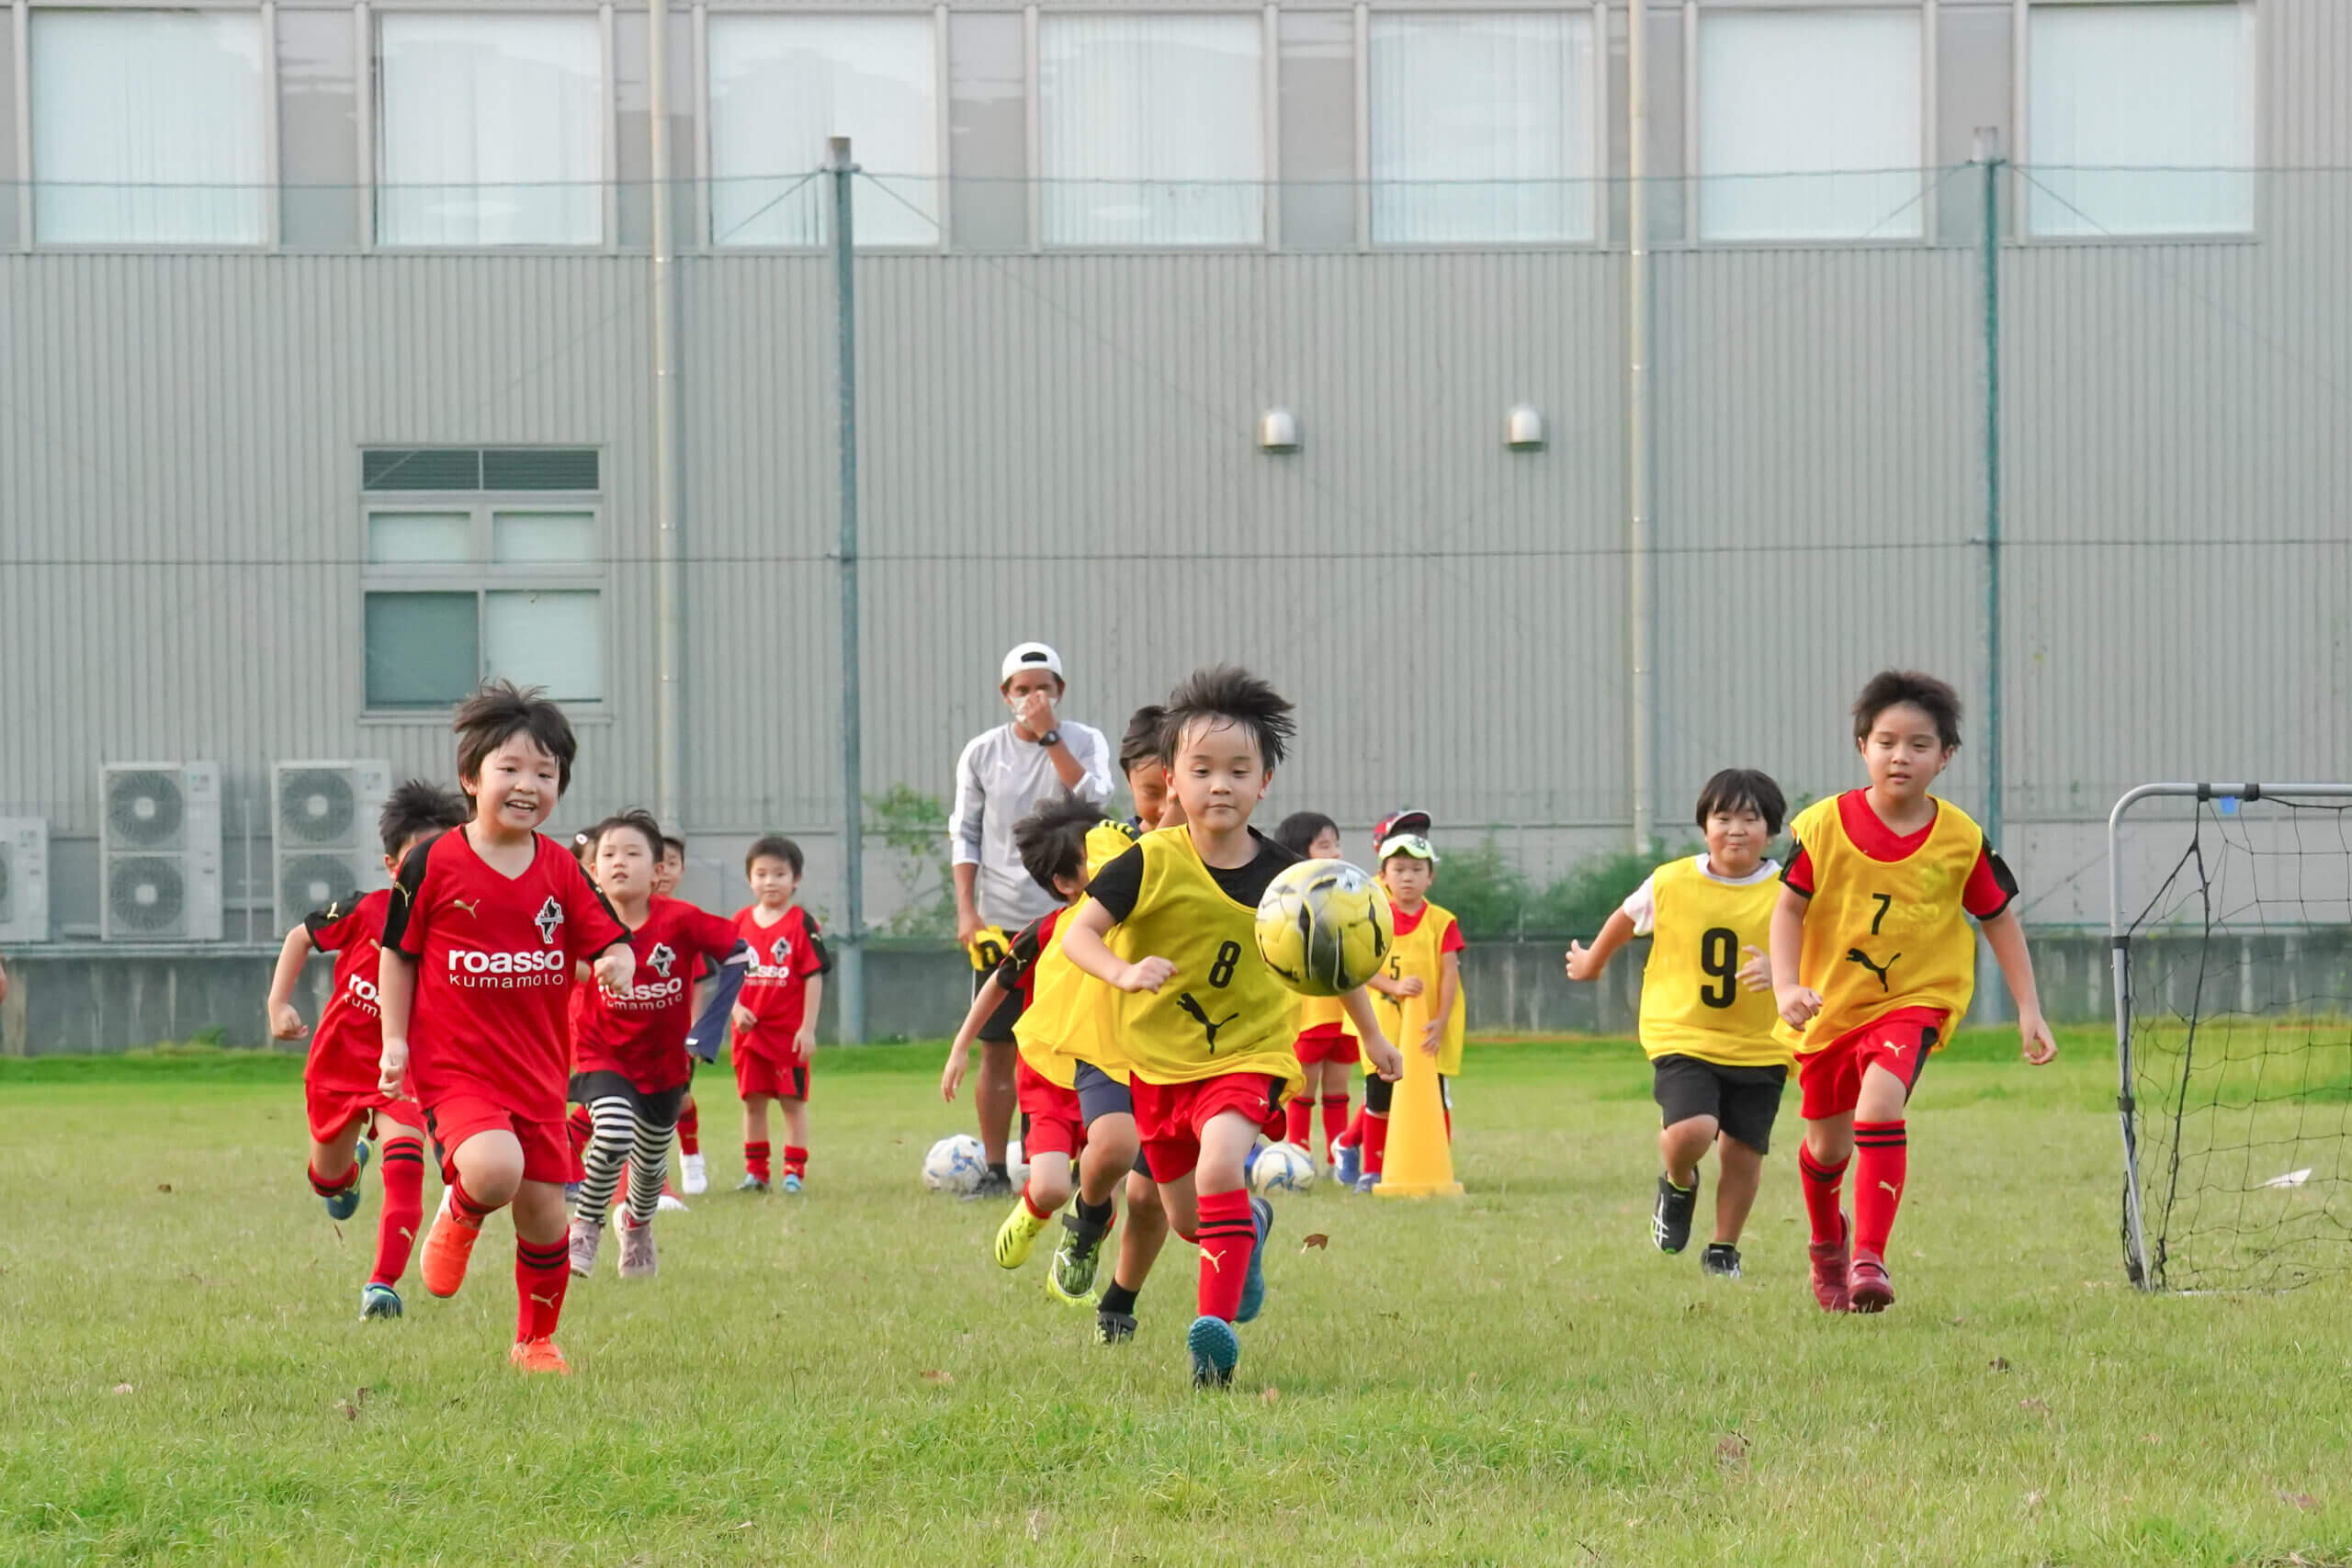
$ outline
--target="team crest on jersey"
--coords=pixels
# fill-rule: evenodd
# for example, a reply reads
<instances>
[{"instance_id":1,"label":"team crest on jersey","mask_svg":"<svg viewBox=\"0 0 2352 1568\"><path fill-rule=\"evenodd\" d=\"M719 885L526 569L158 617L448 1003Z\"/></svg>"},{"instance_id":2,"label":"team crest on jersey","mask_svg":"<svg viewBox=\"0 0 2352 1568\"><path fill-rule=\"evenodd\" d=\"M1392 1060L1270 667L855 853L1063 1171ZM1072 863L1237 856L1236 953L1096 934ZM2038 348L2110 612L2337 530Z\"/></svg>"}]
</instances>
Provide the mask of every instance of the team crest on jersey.
<instances>
[{"instance_id":1,"label":"team crest on jersey","mask_svg":"<svg viewBox=\"0 0 2352 1568\"><path fill-rule=\"evenodd\" d=\"M677 956L665 943L657 943L647 957L647 964L664 979L668 978Z\"/></svg>"},{"instance_id":2,"label":"team crest on jersey","mask_svg":"<svg viewBox=\"0 0 2352 1568\"><path fill-rule=\"evenodd\" d=\"M558 900L550 894L533 920L542 934L543 942L551 944L555 942L558 929L563 923L563 910Z\"/></svg>"},{"instance_id":3,"label":"team crest on jersey","mask_svg":"<svg viewBox=\"0 0 2352 1568\"><path fill-rule=\"evenodd\" d=\"M787 964L792 953L792 945L787 937L778 937L770 948L772 959L779 967Z\"/></svg>"}]
</instances>

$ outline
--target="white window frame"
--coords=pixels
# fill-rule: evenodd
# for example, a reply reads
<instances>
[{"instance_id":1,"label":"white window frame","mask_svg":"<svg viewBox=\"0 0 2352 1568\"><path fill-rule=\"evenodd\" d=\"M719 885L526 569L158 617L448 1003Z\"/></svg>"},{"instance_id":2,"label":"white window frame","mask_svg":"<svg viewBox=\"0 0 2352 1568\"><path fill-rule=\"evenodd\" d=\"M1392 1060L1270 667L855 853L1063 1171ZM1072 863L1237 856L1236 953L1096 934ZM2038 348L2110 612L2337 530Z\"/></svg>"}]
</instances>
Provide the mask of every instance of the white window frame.
<instances>
[{"instance_id":1,"label":"white window frame","mask_svg":"<svg viewBox=\"0 0 2352 1568\"><path fill-rule=\"evenodd\" d=\"M2267 183L2258 175L2268 164L2263 69L2266 39L2262 7L2253 0L2227 0L2247 17L2246 92L2252 116L2253 199L2248 229L2233 231L2143 231L2087 234L2039 232L2030 221L2033 191L2019 168L2031 166L2033 155L2030 92L2032 85L2031 12L2038 10L2163 4L2168 0L2010 0L2012 14L2012 184L2013 238L2036 246L2160 244L2176 245L2240 245L2259 243L2267 229ZM2217 0L2169 0L2178 4L2211 6Z\"/></svg>"},{"instance_id":2,"label":"white window frame","mask_svg":"<svg viewBox=\"0 0 2352 1568\"><path fill-rule=\"evenodd\" d=\"M1519 3L1479 4L1475 0L1391 0L1376 5L1359 2L1356 43L1358 175L1361 191L1358 218L1360 248L1374 252L1604 251L1611 246L1609 193L1614 180L1611 174L1610 11L1605 0L1549 5ZM1589 18L1587 128L1592 171L1589 176L1591 235L1588 240L1423 242L1384 241L1376 237L1372 200L1374 106L1371 102L1373 20L1383 16L1438 17L1452 13L1468 17L1532 14ZM1696 48L1686 31L1685 50Z\"/></svg>"},{"instance_id":3,"label":"white window frame","mask_svg":"<svg viewBox=\"0 0 2352 1568\"><path fill-rule=\"evenodd\" d=\"M741 16L835 20L921 15L930 22L931 33L935 208L938 238L934 244L873 244L862 239L855 243L859 253L906 255L943 254L950 250L954 180L950 120L949 7L944 2L921 9L854 10L836 6L805 10L720 0L694 6L694 94L695 179L701 193L695 233L677 246L716 255L831 254L831 244L806 246L721 243L716 233L717 213L712 189L718 179L712 137L708 21L715 17ZM1036 90L1034 49L1024 92L1034 107ZM853 141L852 161L858 161L858 148ZM1035 150L1029 148L1034 176Z\"/></svg>"},{"instance_id":4,"label":"white window frame","mask_svg":"<svg viewBox=\"0 0 2352 1568\"><path fill-rule=\"evenodd\" d=\"M1030 249L1035 254L1122 254L1182 255L1258 254L1280 251L1279 43L1275 6L1173 5L1125 7L1101 6L1042 6L1032 0L1025 5L1027 146ZM1049 243L1045 236L1041 38L1046 18L1090 17L1132 17L1139 15L1176 17L1254 17L1260 19L1258 112L1261 196L1261 238L1255 242L1154 244L1082 244ZM1368 159L1362 99L1358 99L1358 164L1361 172ZM1359 28L1358 75L1360 91L1365 67ZM1399 6L1397 9L1424 9L1428 6Z\"/></svg>"},{"instance_id":5,"label":"white window frame","mask_svg":"<svg viewBox=\"0 0 2352 1568\"><path fill-rule=\"evenodd\" d=\"M1938 111L1938 0L1913 0L1909 5L1880 0L1823 5L1798 0L1682 0L1684 178L1688 190L1684 240L1660 248L1687 249L1928 248L1936 244L1939 184L1935 159ZM1917 234L1763 238L1710 238L1704 233L1705 171L1700 166L1701 130L1704 108L1701 73L1701 30L1707 16L1759 12L1805 15L1891 15L1915 17L1919 24L1919 113L1915 140L1915 164L1926 187L1916 204L1922 221ZM2020 11L2028 0L2010 0Z\"/></svg>"},{"instance_id":6,"label":"white window frame","mask_svg":"<svg viewBox=\"0 0 2352 1568\"><path fill-rule=\"evenodd\" d=\"M597 593L597 640L603 691L597 698L560 698L569 715L594 716L610 711L615 675L609 560L612 542L603 491L370 491L364 497L359 520L361 658L357 710L370 721L414 723L421 717L440 723L439 708L418 706L376 706L369 704L367 680L366 602L373 594L470 592L475 598L477 681L492 675L487 658L487 594L504 592L590 592ZM559 562L496 563L492 558L496 515L532 513L587 513L598 537L595 559L576 569ZM369 538L375 516L426 513L468 514L471 558L460 563L376 562L369 558Z\"/></svg>"}]
</instances>

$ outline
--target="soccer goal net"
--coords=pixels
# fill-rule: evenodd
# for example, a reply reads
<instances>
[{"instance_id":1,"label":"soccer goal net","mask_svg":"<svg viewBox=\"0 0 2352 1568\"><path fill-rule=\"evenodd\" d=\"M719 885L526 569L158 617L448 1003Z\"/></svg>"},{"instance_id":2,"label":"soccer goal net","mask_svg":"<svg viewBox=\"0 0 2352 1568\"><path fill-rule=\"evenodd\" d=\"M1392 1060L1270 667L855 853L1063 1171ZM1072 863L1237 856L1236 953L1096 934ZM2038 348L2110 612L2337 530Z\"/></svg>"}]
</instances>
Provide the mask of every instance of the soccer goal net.
<instances>
[{"instance_id":1,"label":"soccer goal net","mask_svg":"<svg viewBox=\"0 0 2352 1568\"><path fill-rule=\"evenodd\" d=\"M2109 827L2114 985L2125 1174L2121 1230L2130 1277L2143 1288L2189 1291L2285 1289L2352 1268L2352 784L2156 784L2132 789L2114 807Z\"/></svg>"}]
</instances>

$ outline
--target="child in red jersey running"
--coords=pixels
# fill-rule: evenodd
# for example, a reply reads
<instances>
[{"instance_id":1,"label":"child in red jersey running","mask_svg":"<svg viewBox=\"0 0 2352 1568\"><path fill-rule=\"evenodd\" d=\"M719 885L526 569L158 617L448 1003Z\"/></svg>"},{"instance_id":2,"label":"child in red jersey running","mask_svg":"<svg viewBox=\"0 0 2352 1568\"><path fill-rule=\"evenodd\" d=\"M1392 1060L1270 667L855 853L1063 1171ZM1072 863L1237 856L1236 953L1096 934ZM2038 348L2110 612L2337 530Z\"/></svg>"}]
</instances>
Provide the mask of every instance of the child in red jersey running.
<instances>
[{"instance_id":1,"label":"child in red jersey running","mask_svg":"<svg viewBox=\"0 0 2352 1568\"><path fill-rule=\"evenodd\" d=\"M379 1087L396 1096L413 1082L429 1130L448 1152L453 1178L425 1246L421 1269L428 1292L445 1298L459 1290L484 1218L512 1203L516 1235L517 1331L510 1360L527 1372L570 1371L553 1338L569 1278L562 1184L569 1166L563 1126L570 1046L564 1020L574 964L586 961L607 993L628 995L637 974L628 932L565 846L537 832L568 786L577 742L561 711L538 693L493 681L458 708L458 780L475 805L468 825L428 840L404 858L387 911L379 980L383 1040Z\"/></svg>"},{"instance_id":2,"label":"child in red jersey running","mask_svg":"<svg viewBox=\"0 0 2352 1568\"><path fill-rule=\"evenodd\" d=\"M824 973L831 966L816 921L795 900L804 863L800 848L786 837L766 836L753 842L746 857L746 875L755 901L736 915L735 928L750 948L750 964L732 1016L734 1068L743 1106L746 1174L736 1190L766 1192L771 1180L768 1106L781 1104L786 1128L783 1190L797 1193L804 1185L808 1155L807 1103Z\"/></svg>"},{"instance_id":3,"label":"child in red jersey running","mask_svg":"<svg viewBox=\"0 0 2352 1568\"><path fill-rule=\"evenodd\" d=\"M1301 1003L1300 1032L1294 1047L1306 1076L1305 1089L1286 1104L1286 1140L1314 1156L1314 1116L1319 1102L1324 1160L1336 1158L1332 1146L1350 1125L1351 1074L1362 1058L1358 1040L1346 1030L1344 1010L1338 998L1308 998ZM1273 840L1305 860L1340 859L1344 851L1337 824L1329 817L1312 811L1291 814L1276 829Z\"/></svg>"},{"instance_id":4,"label":"child in red jersey running","mask_svg":"<svg viewBox=\"0 0 2352 1568\"><path fill-rule=\"evenodd\" d=\"M303 1078L311 1141L308 1178L334 1220L347 1220L356 1212L370 1134L379 1138L383 1201L375 1261L361 1295L362 1319L399 1317L403 1307L395 1287L405 1271L423 1216L424 1115L413 1100L390 1098L378 1086L381 1042L377 999L378 940L391 893L382 889L347 895L305 919L286 935L266 1005L273 1038L291 1041L312 1037ZM419 780L408 780L390 793L379 818L387 874L394 874L408 851L466 820L467 806L453 791ZM302 968L313 951L337 953L333 989L313 1036L291 1000Z\"/></svg>"},{"instance_id":5,"label":"child in red jersey running","mask_svg":"<svg viewBox=\"0 0 2352 1568\"><path fill-rule=\"evenodd\" d=\"M749 956L731 922L677 900L654 895L661 836L653 818L639 810L613 817L599 829L595 882L630 934L639 976L626 994L590 993L592 1004L575 1039L570 1095L590 1111L593 1128L570 1229L570 1261L574 1277L592 1273L605 1224L625 1165L628 1177L628 1198L619 1221L622 1235L619 1272L625 1278L650 1276L658 1268L651 1224L661 1201L669 1145L691 1070L684 1040L693 1020L692 975L698 961L740 963Z\"/></svg>"}]
</instances>

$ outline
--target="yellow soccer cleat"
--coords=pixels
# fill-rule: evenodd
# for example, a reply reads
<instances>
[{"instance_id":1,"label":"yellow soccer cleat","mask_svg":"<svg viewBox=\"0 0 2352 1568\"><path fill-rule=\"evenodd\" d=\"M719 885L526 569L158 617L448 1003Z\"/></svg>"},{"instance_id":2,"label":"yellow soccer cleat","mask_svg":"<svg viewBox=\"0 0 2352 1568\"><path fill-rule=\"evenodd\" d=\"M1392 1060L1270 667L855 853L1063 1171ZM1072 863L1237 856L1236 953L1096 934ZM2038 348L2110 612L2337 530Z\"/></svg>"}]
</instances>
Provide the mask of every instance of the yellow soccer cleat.
<instances>
[{"instance_id":1,"label":"yellow soccer cleat","mask_svg":"<svg viewBox=\"0 0 2352 1568\"><path fill-rule=\"evenodd\" d=\"M993 1245L994 1259L1001 1268L1010 1270L1022 1267L1030 1256L1035 1240L1047 1222L1032 1212L1024 1197L1019 1200L998 1231Z\"/></svg>"}]
</instances>

